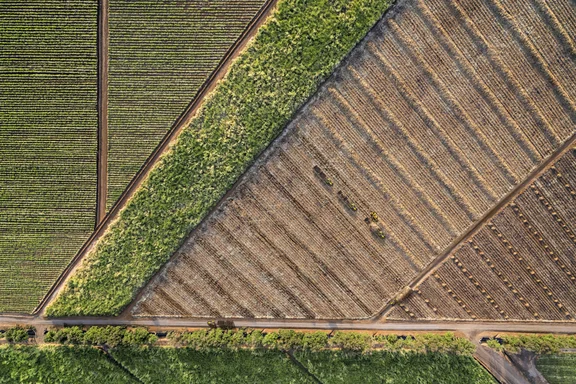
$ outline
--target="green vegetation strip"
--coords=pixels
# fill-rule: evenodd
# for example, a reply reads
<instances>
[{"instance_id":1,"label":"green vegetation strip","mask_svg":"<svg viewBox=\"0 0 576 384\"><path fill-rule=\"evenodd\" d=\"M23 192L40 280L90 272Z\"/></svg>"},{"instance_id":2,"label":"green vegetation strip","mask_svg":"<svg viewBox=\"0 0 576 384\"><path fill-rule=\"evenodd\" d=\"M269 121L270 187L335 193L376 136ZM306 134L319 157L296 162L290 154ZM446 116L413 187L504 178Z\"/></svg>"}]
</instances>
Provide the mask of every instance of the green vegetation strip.
<instances>
[{"instance_id":1,"label":"green vegetation strip","mask_svg":"<svg viewBox=\"0 0 576 384\"><path fill-rule=\"evenodd\" d=\"M259 330L245 329L231 330L213 329L188 332L171 332L166 336L172 345L200 350L237 350L241 348L250 348L290 351L300 350L309 351L317 351L335 349L361 353L372 350L377 350L393 352L440 353L449 353L461 355L472 355L475 350L474 345L467 339L456 337L453 333L435 334L419 334L415 336L400 337L396 335L371 335L363 333L338 331L329 335L326 331L308 332L299 332L292 330L280 330L276 332L263 332ZM142 346L155 344L158 340L157 336L144 328L128 328L117 326L108 326L104 327L94 326L86 329L76 326L49 330L43 339L47 343L90 345L111 347L124 346ZM18 327L11 330L14 332L25 328Z\"/></svg>"},{"instance_id":2,"label":"green vegetation strip","mask_svg":"<svg viewBox=\"0 0 576 384\"><path fill-rule=\"evenodd\" d=\"M536 362L537 368L550 384L571 384L576 383L576 354L558 354L556 355L545 355L538 358Z\"/></svg>"},{"instance_id":3,"label":"green vegetation strip","mask_svg":"<svg viewBox=\"0 0 576 384\"><path fill-rule=\"evenodd\" d=\"M183 132L170 152L166 154L91 253L57 299L47 310L48 316L117 315L130 302L136 293L179 247L187 236L264 149L283 129L298 109L317 89L319 85L383 14L392 0L281 0L274 17L260 31L254 42L233 65L227 78L222 81L194 120Z\"/></svg>"},{"instance_id":4,"label":"green vegetation strip","mask_svg":"<svg viewBox=\"0 0 576 384\"><path fill-rule=\"evenodd\" d=\"M275 351L253 351L249 350L227 351L198 351L187 348L155 348L146 349L120 348L111 351L112 356L143 383L180 383L217 384L242 383L251 384L255 383L298 384L314 383L308 375L291 362L286 354Z\"/></svg>"},{"instance_id":5,"label":"green vegetation strip","mask_svg":"<svg viewBox=\"0 0 576 384\"><path fill-rule=\"evenodd\" d=\"M103 377L90 376L89 369L97 370L99 375L106 374L108 379L118 374L115 383L132 378L144 383L317 383L317 377L323 383L389 382L400 383L436 382L447 383L493 383L491 377L470 357L475 349L472 343L451 333L439 334L419 334L415 336L375 335L353 332L297 332L293 330L280 330L274 333L248 329L230 330L216 329L169 333L166 342L144 328L129 328L114 326L82 328L76 326L49 330L43 341L56 344L37 350L31 347L14 346L0 350L0 373L12 380L1 382L40 382L39 378L50 378L48 382L67 382L69 371L73 371L78 377L76 382L83 383L90 377L98 379ZM8 330L15 334L25 329L20 327ZM72 360L73 351L78 351L79 361ZM30 342L22 337L9 342ZM59 381L54 373L65 370ZM108 357L99 351L107 351ZM110 361L114 364L107 368Z\"/></svg>"},{"instance_id":6,"label":"green vegetation strip","mask_svg":"<svg viewBox=\"0 0 576 384\"><path fill-rule=\"evenodd\" d=\"M552 354L559 353L561 349L576 348L576 337L571 335L557 335L548 334L544 335L504 335L497 338L490 339L486 342L488 346L499 351L504 351L512 353L518 353L523 349L542 355L543 354Z\"/></svg>"}]
</instances>

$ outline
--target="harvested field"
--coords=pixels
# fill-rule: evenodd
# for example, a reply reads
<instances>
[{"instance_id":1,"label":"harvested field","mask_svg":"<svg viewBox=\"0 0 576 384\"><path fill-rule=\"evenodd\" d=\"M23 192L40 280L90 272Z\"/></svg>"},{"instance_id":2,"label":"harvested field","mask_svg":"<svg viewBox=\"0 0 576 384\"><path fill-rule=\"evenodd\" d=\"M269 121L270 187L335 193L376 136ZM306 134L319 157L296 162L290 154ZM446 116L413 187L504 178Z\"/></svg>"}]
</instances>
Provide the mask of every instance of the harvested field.
<instances>
[{"instance_id":1,"label":"harvested field","mask_svg":"<svg viewBox=\"0 0 576 384\"><path fill-rule=\"evenodd\" d=\"M506 196L576 132L574 30L568 21L576 18L576 9L566 0L552 6L539 2L537 7L525 1L433 0L400 1L358 47L253 168L214 213L190 237L162 272L154 279L132 311L137 316L360 318L371 316ZM571 299L571 293L552 292L543 286L545 260L535 260L518 268L530 266L539 276L529 273L516 284L537 285L542 302L535 305L540 316L566 317L558 303ZM451 317L493 317L501 310L491 305L483 308L475 295L464 308L443 298L439 303ZM439 298L444 293L443 280L459 271L426 280ZM508 246L502 242L489 245L499 252ZM497 220L513 220L510 215ZM482 236L492 236L489 228Z\"/></svg>"},{"instance_id":2,"label":"harvested field","mask_svg":"<svg viewBox=\"0 0 576 384\"><path fill-rule=\"evenodd\" d=\"M389 317L393 319L452 319L573 321L576 317L576 206L576 149L572 149L484 226L465 244L452 253L443 265L414 290L412 294L393 309Z\"/></svg>"},{"instance_id":3,"label":"harvested field","mask_svg":"<svg viewBox=\"0 0 576 384\"><path fill-rule=\"evenodd\" d=\"M109 103L108 110L109 138L107 211L114 204L132 179L194 97L200 88L263 5L266 0L197 0L152 2L145 0L109 0L110 39L109 44Z\"/></svg>"}]
</instances>

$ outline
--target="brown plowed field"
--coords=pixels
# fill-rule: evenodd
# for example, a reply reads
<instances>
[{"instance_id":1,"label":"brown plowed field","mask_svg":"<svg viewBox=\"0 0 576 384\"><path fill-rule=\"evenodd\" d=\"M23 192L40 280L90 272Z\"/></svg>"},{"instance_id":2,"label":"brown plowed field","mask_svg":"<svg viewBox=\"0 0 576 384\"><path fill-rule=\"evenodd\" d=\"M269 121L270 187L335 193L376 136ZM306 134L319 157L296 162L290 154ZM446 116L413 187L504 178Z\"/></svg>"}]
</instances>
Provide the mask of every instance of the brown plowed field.
<instances>
[{"instance_id":1,"label":"brown plowed field","mask_svg":"<svg viewBox=\"0 0 576 384\"><path fill-rule=\"evenodd\" d=\"M389 318L398 319L453 319L574 321L576 315L576 149L572 149L499 213L466 243L453 253L442 266L416 288L412 294L390 313Z\"/></svg>"},{"instance_id":2,"label":"brown plowed field","mask_svg":"<svg viewBox=\"0 0 576 384\"><path fill-rule=\"evenodd\" d=\"M574 61L575 7L568 1L546 1L412 0L400 1L354 51L307 106L214 213L192 235L163 271L150 284L132 311L136 316L191 316L321 318L365 318L374 314L431 262L445 252L562 145L575 132L576 66ZM513 286L531 287L541 300L529 311L565 318L555 301L567 303L572 295L543 288L541 281L558 265L536 260L519 264L517 274L524 277ZM463 307L444 298L438 303L449 317L496 317L500 307L480 305L487 295L476 289L461 292ZM426 282L439 298L446 292L445 279L462 273L450 258L440 271ZM500 234L488 228L480 232L497 252L506 251L507 243L491 241ZM513 220L514 210L508 216L495 218L496 231L522 230L499 222ZM429 306L420 304L422 318L436 315ZM518 308L506 286L507 301ZM556 239L555 248L567 241ZM460 284L471 284L466 275Z\"/></svg>"}]
</instances>

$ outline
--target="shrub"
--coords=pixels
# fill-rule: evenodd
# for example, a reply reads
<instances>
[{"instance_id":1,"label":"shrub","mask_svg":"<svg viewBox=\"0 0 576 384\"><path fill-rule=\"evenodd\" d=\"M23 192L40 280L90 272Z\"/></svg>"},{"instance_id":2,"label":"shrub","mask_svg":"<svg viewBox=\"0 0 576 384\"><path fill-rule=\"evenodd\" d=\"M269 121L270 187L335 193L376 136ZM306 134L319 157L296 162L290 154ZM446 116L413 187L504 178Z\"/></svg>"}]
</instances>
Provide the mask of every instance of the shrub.
<instances>
[{"instance_id":1,"label":"shrub","mask_svg":"<svg viewBox=\"0 0 576 384\"><path fill-rule=\"evenodd\" d=\"M7 330L4 335L6 339L9 343L18 343L22 342L27 341L29 337L28 333L28 329L24 329L24 328L20 326L16 326Z\"/></svg>"},{"instance_id":2,"label":"shrub","mask_svg":"<svg viewBox=\"0 0 576 384\"><path fill-rule=\"evenodd\" d=\"M337 331L329 340L329 345L337 347L345 350L362 352L368 349L371 345L371 336L364 334L355 333L347 332L341 332Z\"/></svg>"},{"instance_id":3,"label":"shrub","mask_svg":"<svg viewBox=\"0 0 576 384\"><path fill-rule=\"evenodd\" d=\"M302 348L306 350L317 351L324 349L328 344L328 335L324 332L318 331L320 332L305 333L302 338Z\"/></svg>"}]
</instances>

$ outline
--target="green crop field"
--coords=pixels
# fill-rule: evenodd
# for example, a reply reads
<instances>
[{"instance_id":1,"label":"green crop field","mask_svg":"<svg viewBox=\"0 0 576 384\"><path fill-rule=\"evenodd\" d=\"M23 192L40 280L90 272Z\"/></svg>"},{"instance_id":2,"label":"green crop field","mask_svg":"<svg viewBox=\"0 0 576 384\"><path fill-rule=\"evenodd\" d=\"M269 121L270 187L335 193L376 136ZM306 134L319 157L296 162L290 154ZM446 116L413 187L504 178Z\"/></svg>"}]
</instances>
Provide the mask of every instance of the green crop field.
<instances>
[{"instance_id":1,"label":"green crop field","mask_svg":"<svg viewBox=\"0 0 576 384\"><path fill-rule=\"evenodd\" d=\"M321 352L296 352L296 358L314 375L324 384L337 384L360 383L370 384L385 383L404 383L408 384L419 383L492 384L496 383L490 374L481 367L472 357L452 354L430 353L426 354L375 352L365 355L328 351Z\"/></svg>"},{"instance_id":2,"label":"green crop field","mask_svg":"<svg viewBox=\"0 0 576 384\"><path fill-rule=\"evenodd\" d=\"M241 383L251 384L255 383L296 384L314 383L309 376L302 372L284 353L269 351L251 351L247 350L206 352L185 348L180 349L172 348L126 349L120 348L112 351L112 356L142 382L147 384L176 383L218 384Z\"/></svg>"},{"instance_id":3,"label":"green crop field","mask_svg":"<svg viewBox=\"0 0 576 384\"><path fill-rule=\"evenodd\" d=\"M46 309L49 316L88 315L116 315L130 302L135 294L170 257L187 236L254 160L282 130L296 111L317 89L320 84L383 14L390 4L391 0L315 1L280 0L274 18L261 28L253 44L233 64L228 75L218 86L172 148L163 158L95 248L87 257L81 268L71 277L61 295Z\"/></svg>"},{"instance_id":4,"label":"green crop field","mask_svg":"<svg viewBox=\"0 0 576 384\"><path fill-rule=\"evenodd\" d=\"M54 347L18 346L5 346L0 348L0 383L58 383L93 384L100 383L121 384L139 383L99 350L91 347Z\"/></svg>"},{"instance_id":5,"label":"green crop field","mask_svg":"<svg viewBox=\"0 0 576 384\"><path fill-rule=\"evenodd\" d=\"M15 1L0 2L0 155L0 312L31 312L58 276L94 229L96 197L97 104L96 43L97 2L81 0L60 1L52 0Z\"/></svg>"},{"instance_id":6,"label":"green crop field","mask_svg":"<svg viewBox=\"0 0 576 384\"><path fill-rule=\"evenodd\" d=\"M115 203L130 181L165 135L233 44L239 37L266 0L193 0L189 1L109 0L109 119L108 192L107 205L108 209Z\"/></svg>"},{"instance_id":7,"label":"green crop field","mask_svg":"<svg viewBox=\"0 0 576 384\"><path fill-rule=\"evenodd\" d=\"M252 350L197 350L190 348L158 347L118 347L109 349L108 354L94 347L76 346L0 346L0 383L119 383L174 384L178 383L217 384L269 384L301 384L322 382L326 384L339 383L380 383L384 382L403 383L490 384L495 383L489 374L469 356L434 353L429 354L377 352L366 354L337 351L311 352L296 353L296 359L290 357L286 352L260 349Z\"/></svg>"},{"instance_id":8,"label":"green crop field","mask_svg":"<svg viewBox=\"0 0 576 384\"><path fill-rule=\"evenodd\" d=\"M539 357L536 363L537 368L550 384L569 384L576 383L576 354L555 354L553 355L543 355Z\"/></svg>"}]
</instances>

